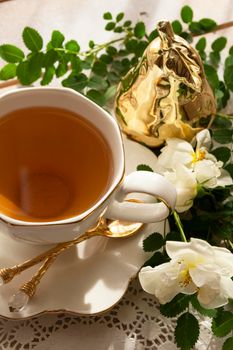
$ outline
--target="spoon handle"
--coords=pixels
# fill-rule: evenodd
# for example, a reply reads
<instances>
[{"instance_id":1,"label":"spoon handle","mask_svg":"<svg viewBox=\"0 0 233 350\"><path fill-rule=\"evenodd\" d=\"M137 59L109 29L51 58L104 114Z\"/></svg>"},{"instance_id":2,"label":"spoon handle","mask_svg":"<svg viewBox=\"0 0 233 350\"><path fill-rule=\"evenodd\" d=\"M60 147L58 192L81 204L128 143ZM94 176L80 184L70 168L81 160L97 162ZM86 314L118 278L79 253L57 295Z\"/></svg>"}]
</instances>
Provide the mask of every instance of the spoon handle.
<instances>
[{"instance_id":1,"label":"spoon handle","mask_svg":"<svg viewBox=\"0 0 233 350\"><path fill-rule=\"evenodd\" d=\"M9 268L4 268L0 269L0 277L3 281L3 283L8 283L17 275L29 268L41 262L50 257L55 259L61 252L67 249L75 244L77 244L85 240L97 235L101 235L101 232L95 231L89 231L74 240L66 242L60 243L46 251L35 257L22 263Z\"/></svg>"},{"instance_id":2,"label":"spoon handle","mask_svg":"<svg viewBox=\"0 0 233 350\"><path fill-rule=\"evenodd\" d=\"M26 294L31 298L35 294L37 286L48 269L53 263L60 254L66 250L77 244L90 238L98 235L102 235L101 232L93 231L91 232L87 232L83 235L72 241L57 245L53 251L50 250L50 253L47 252L46 258L43 264L32 278L32 279L20 287L20 291L24 292Z\"/></svg>"}]
</instances>

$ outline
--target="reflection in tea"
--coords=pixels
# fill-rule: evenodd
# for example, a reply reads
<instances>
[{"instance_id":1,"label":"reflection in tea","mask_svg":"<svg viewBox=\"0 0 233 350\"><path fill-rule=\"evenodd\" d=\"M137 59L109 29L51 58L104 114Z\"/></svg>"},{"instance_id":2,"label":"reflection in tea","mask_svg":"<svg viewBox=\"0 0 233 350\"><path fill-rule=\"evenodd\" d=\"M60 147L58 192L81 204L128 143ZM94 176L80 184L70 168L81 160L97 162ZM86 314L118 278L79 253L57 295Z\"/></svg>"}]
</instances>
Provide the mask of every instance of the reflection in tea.
<instances>
[{"instance_id":1,"label":"reflection in tea","mask_svg":"<svg viewBox=\"0 0 233 350\"><path fill-rule=\"evenodd\" d=\"M75 113L63 109L48 107L35 107L13 111L0 119L0 159L1 163L0 182L0 212L15 219L26 221L50 221L66 219L80 214L96 203L101 197L109 186L112 175L113 169L111 152L105 139L93 125Z\"/></svg>"}]
</instances>

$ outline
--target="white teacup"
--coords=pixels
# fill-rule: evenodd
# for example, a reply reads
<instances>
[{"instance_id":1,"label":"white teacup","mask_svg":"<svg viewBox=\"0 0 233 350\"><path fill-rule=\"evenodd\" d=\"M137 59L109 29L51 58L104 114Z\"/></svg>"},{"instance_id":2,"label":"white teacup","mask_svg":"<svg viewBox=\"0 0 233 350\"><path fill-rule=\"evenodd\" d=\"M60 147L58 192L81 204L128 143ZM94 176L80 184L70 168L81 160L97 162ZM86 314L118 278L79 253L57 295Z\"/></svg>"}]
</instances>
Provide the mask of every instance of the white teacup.
<instances>
[{"instance_id":1,"label":"white teacup","mask_svg":"<svg viewBox=\"0 0 233 350\"><path fill-rule=\"evenodd\" d=\"M81 115L96 127L106 140L112 152L113 164L113 174L109 185L104 194L94 205L84 212L77 216L62 220L56 221L29 222L18 220L0 213L0 225L1 231L16 239L27 242L41 244L45 244L56 243L71 240L77 237L95 226L102 215L110 219L147 223L162 221L169 215L170 210L174 210L176 199L176 191L172 184L162 176L158 174L144 171L134 172L124 178L124 152L121 134L117 123L111 116L98 106L80 94L70 89L62 88L48 88L40 87L38 88L26 88L20 89L4 94L0 97L0 117L19 109L33 107L40 107L45 106L61 108L74 112ZM131 192L136 192L149 194L160 200L154 203L136 203L124 201L125 196Z\"/></svg>"}]
</instances>

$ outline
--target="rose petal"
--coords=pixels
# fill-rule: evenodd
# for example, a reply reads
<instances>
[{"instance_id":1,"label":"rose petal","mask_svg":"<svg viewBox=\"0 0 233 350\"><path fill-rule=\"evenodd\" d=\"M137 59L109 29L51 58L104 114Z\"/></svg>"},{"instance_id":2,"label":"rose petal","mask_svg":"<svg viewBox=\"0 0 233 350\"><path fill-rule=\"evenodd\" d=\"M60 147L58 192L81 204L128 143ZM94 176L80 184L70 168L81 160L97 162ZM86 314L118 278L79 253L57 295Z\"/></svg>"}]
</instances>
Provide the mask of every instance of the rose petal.
<instances>
[{"instance_id":1,"label":"rose petal","mask_svg":"<svg viewBox=\"0 0 233 350\"><path fill-rule=\"evenodd\" d=\"M224 169L222 169L220 170L221 174L218 178L217 181L217 186L225 187L226 186L231 185L233 184L233 180L229 173Z\"/></svg>"},{"instance_id":2,"label":"rose petal","mask_svg":"<svg viewBox=\"0 0 233 350\"><path fill-rule=\"evenodd\" d=\"M211 144L211 138L210 133L208 129L205 129L197 133L196 137L197 143L196 148L198 149L202 147L204 147L208 150L210 148Z\"/></svg>"},{"instance_id":3,"label":"rose petal","mask_svg":"<svg viewBox=\"0 0 233 350\"><path fill-rule=\"evenodd\" d=\"M168 139L167 142L167 146L166 146L161 149L161 153L158 158L158 163L163 167L167 169L173 169L176 165L177 167L177 163L181 164L190 165L192 161L192 156L194 151L190 143L180 139L174 139L176 138L172 139Z\"/></svg>"}]
</instances>

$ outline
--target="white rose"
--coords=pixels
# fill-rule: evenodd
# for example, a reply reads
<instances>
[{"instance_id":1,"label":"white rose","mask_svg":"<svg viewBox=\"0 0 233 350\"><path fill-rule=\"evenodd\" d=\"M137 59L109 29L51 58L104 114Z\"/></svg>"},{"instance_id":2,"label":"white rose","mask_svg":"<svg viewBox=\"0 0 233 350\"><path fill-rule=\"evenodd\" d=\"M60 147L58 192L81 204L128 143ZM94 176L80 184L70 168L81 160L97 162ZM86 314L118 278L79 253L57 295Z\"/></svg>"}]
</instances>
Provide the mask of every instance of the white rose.
<instances>
[{"instance_id":1,"label":"white rose","mask_svg":"<svg viewBox=\"0 0 233 350\"><path fill-rule=\"evenodd\" d=\"M233 275L233 257L231 252L227 249L212 246L205 241L199 239L191 238L190 242L179 242L167 241L166 246L167 255L171 258L170 262L162 264L156 267L143 267L139 273L139 279L143 289L147 292L156 296L162 305L172 300L178 293L191 294L197 293L197 297L201 305L206 308L215 308L220 307L228 303L228 299L233 297L233 282L231 278Z\"/></svg>"}]
</instances>

